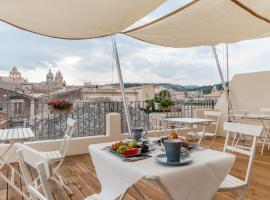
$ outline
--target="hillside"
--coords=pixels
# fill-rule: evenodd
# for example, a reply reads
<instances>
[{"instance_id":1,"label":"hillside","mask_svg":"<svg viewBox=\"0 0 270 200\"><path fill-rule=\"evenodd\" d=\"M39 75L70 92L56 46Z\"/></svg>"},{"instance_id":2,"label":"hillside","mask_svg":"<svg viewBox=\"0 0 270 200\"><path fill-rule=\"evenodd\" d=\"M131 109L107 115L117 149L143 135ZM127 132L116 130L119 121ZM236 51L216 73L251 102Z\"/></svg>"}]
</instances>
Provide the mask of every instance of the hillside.
<instances>
[{"instance_id":1,"label":"hillside","mask_svg":"<svg viewBox=\"0 0 270 200\"><path fill-rule=\"evenodd\" d=\"M208 94L211 93L213 86L217 86L215 87L219 90L222 90L222 86L221 84L209 85L204 86L188 85L182 85L167 83L125 83L125 87L127 88L132 87L137 87L147 85L152 85L162 87L173 90L178 91L198 91L202 90L204 94ZM113 85L118 85L116 84L115 84Z\"/></svg>"}]
</instances>

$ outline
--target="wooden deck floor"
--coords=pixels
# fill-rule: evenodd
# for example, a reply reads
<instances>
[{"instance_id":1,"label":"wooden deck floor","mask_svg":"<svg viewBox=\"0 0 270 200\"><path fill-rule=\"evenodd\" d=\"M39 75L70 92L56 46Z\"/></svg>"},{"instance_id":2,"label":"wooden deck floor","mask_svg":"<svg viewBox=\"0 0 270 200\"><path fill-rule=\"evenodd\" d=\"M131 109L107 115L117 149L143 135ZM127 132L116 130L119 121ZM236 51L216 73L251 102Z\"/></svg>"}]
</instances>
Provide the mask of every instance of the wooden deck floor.
<instances>
[{"instance_id":1,"label":"wooden deck floor","mask_svg":"<svg viewBox=\"0 0 270 200\"><path fill-rule=\"evenodd\" d=\"M61 169L62 174L69 183L70 187L74 193L73 195L68 195L64 189L53 186L53 195L56 200L81 200L94 193L98 193L100 190L100 185L95 173L89 154L84 155L72 156L66 159L62 168ZM266 150L263 156L260 155L258 148L255 160L255 163L249 188L245 200L270 200L270 152ZM136 184L149 199L156 200L165 200L163 195L155 186L143 180ZM10 187L2 180L0 180L0 200L19 200L23 199L14 189ZM246 167L247 159L239 155L231 173L239 178L243 177ZM237 194L227 193L217 193L217 199L228 200L236 199ZM141 200L132 189L131 189L125 199L128 200ZM221 151L223 145L224 139L218 138L214 148ZM16 184L25 190L25 187L20 179L16 179ZM10 175L9 170L4 170L4 173Z\"/></svg>"}]
</instances>

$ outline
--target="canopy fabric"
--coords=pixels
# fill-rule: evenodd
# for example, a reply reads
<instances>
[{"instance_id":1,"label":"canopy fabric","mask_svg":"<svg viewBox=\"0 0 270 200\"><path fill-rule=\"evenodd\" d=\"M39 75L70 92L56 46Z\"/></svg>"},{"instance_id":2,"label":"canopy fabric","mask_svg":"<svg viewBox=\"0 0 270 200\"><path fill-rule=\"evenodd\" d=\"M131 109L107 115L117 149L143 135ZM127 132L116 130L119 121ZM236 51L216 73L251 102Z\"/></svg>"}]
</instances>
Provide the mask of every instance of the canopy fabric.
<instances>
[{"instance_id":1,"label":"canopy fabric","mask_svg":"<svg viewBox=\"0 0 270 200\"><path fill-rule=\"evenodd\" d=\"M270 32L270 0L195 0L183 7L161 18L140 27L124 32L127 35L149 43L165 46L174 47L190 47L208 45L215 45L221 43L230 43L267 36Z\"/></svg>"},{"instance_id":2,"label":"canopy fabric","mask_svg":"<svg viewBox=\"0 0 270 200\"><path fill-rule=\"evenodd\" d=\"M42 35L58 38L69 39L86 39L104 36L118 33L148 14L164 2L164 0L94 0L12 0L0 0L0 20L22 29Z\"/></svg>"}]
</instances>

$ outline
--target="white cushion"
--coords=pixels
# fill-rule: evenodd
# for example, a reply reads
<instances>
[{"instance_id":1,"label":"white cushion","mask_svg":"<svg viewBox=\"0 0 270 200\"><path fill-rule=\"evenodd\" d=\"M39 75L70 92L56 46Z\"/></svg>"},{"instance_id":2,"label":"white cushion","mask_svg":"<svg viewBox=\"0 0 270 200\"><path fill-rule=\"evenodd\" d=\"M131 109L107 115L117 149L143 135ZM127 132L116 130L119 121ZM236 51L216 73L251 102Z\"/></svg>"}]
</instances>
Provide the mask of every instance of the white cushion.
<instances>
[{"instance_id":1,"label":"white cushion","mask_svg":"<svg viewBox=\"0 0 270 200\"><path fill-rule=\"evenodd\" d=\"M234 190L234 189L236 190L244 187L248 185L244 182L244 181L237 178L231 175L227 175L226 177L221 184L219 188L219 191L226 190Z\"/></svg>"}]
</instances>

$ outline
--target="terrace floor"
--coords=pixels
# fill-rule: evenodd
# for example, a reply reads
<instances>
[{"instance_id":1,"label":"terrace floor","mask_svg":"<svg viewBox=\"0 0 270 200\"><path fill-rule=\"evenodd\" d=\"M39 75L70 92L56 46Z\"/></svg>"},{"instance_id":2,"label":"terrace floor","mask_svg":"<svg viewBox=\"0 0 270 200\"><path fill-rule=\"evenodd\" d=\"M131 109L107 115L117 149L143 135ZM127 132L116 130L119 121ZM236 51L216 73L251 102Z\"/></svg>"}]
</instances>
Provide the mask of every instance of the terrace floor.
<instances>
[{"instance_id":1,"label":"terrace floor","mask_svg":"<svg viewBox=\"0 0 270 200\"><path fill-rule=\"evenodd\" d=\"M55 200L81 200L92 194L100 191L100 185L95 173L89 154L82 155L72 156L66 159L61 169L61 172L68 182L70 187L75 194L70 197L64 189L56 187L52 187ZM245 200L270 200L270 151L266 150L264 155L261 157L258 146L252 175L249 188ZM165 200L163 194L153 185L142 179L137 185L149 199L156 200ZM2 180L0 180L0 200L19 200L23 198L11 187L10 187ZM232 174L240 178L244 175L247 163L247 159L241 156L237 156L237 160L233 168ZM231 200L236 199L236 195L231 193L217 193L217 199L224 200ZM131 188L124 200L141 200ZM222 138L218 138L213 149L222 150L224 139ZM26 189L21 180L15 179L16 183L24 190ZM10 174L9 170L4 170L4 173Z\"/></svg>"}]
</instances>

